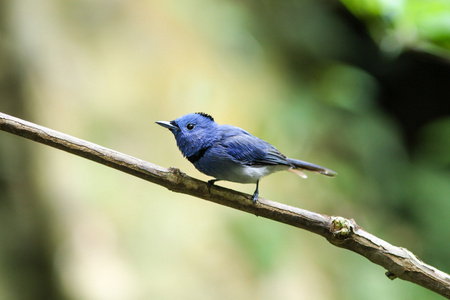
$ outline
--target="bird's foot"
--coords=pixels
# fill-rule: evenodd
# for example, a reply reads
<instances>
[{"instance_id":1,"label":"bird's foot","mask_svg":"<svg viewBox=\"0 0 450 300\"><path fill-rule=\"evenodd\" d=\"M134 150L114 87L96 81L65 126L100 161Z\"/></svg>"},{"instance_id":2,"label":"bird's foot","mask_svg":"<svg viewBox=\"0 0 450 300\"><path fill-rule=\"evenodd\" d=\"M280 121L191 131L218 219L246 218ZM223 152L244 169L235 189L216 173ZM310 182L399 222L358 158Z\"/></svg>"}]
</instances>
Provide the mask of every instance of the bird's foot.
<instances>
[{"instance_id":1,"label":"bird's foot","mask_svg":"<svg viewBox=\"0 0 450 300\"><path fill-rule=\"evenodd\" d=\"M220 180L216 179L212 179L214 180L210 180L207 182L207 186L209 194L211 194L211 188L217 180L218 181Z\"/></svg>"},{"instance_id":2,"label":"bird's foot","mask_svg":"<svg viewBox=\"0 0 450 300\"><path fill-rule=\"evenodd\" d=\"M253 201L253 205L256 205L256 202L258 202L259 190L259 180L257 180L256 183L256 188L254 193L253 194L253 198L252 196Z\"/></svg>"},{"instance_id":3,"label":"bird's foot","mask_svg":"<svg viewBox=\"0 0 450 300\"><path fill-rule=\"evenodd\" d=\"M255 192L252 197L253 203L253 205L256 205L257 201L258 201L259 193L260 192L256 191Z\"/></svg>"},{"instance_id":4,"label":"bird's foot","mask_svg":"<svg viewBox=\"0 0 450 300\"><path fill-rule=\"evenodd\" d=\"M259 195L259 180L257 180L256 184L256 188L253 195L252 200L253 198L253 205L256 205Z\"/></svg>"}]
</instances>

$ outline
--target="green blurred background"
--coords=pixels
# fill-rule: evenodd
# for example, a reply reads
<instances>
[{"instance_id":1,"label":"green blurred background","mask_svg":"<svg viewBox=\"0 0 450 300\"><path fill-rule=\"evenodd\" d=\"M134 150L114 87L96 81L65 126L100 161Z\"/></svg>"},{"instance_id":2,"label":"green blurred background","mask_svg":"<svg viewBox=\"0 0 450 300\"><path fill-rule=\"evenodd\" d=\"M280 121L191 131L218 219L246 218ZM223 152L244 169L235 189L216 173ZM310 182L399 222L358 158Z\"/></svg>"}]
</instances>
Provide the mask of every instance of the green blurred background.
<instances>
[{"instance_id":1,"label":"green blurred background","mask_svg":"<svg viewBox=\"0 0 450 300\"><path fill-rule=\"evenodd\" d=\"M166 167L177 167L194 177L208 180L181 156L170 133L153 123L158 120L171 120L186 113L200 111L213 115L218 123L237 125L272 143L286 155L320 164L339 172L335 180L313 174L306 180L282 171L263 180L260 187L261 197L325 214L354 218L364 229L395 245L406 247L427 263L449 273L450 225L450 0L360 1L229 1L207 0L164 1L86 0L0 0L0 111L55 129ZM90 161L0 131L0 299L58 299L103 300L166 299L441 299L438 295L406 281L386 279L383 269L358 255L335 247L314 234L170 191ZM254 186L220 182L224 186L252 194Z\"/></svg>"}]
</instances>

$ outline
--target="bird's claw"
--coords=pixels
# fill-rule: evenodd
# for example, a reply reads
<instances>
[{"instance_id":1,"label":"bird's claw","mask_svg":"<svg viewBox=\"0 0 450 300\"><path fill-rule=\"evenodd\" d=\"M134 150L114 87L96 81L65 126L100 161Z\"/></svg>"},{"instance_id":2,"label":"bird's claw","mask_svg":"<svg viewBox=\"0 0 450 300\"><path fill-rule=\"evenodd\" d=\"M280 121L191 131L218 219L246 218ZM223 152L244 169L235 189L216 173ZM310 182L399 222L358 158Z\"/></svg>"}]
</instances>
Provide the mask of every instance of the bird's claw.
<instances>
[{"instance_id":1,"label":"bird's claw","mask_svg":"<svg viewBox=\"0 0 450 300\"><path fill-rule=\"evenodd\" d=\"M259 194L258 191L255 191L255 192L252 197L253 202L253 206L254 204L255 206L258 201Z\"/></svg>"},{"instance_id":2,"label":"bird's claw","mask_svg":"<svg viewBox=\"0 0 450 300\"><path fill-rule=\"evenodd\" d=\"M214 183L219 180L215 179L212 179L214 180L210 180L207 182L207 186L209 194L211 194L211 188L214 184Z\"/></svg>"},{"instance_id":3,"label":"bird's claw","mask_svg":"<svg viewBox=\"0 0 450 300\"><path fill-rule=\"evenodd\" d=\"M256 184L256 188L253 195L252 199L253 201L253 205L257 205L256 204L258 200L259 194L259 180L257 180Z\"/></svg>"}]
</instances>

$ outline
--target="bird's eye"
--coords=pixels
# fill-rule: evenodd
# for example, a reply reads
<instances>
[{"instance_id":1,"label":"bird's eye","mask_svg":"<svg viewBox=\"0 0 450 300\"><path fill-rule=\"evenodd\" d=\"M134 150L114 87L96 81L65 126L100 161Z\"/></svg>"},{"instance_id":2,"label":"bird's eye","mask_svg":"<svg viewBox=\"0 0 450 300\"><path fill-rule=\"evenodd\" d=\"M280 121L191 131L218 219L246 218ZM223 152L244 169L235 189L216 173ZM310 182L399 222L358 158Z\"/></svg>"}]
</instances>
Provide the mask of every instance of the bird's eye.
<instances>
[{"instance_id":1,"label":"bird's eye","mask_svg":"<svg viewBox=\"0 0 450 300\"><path fill-rule=\"evenodd\" d=\"M195 125L195 124L190 123L186 125L186 127L189 131L190 130L194 129Z\"/></svg>"}]
</instances>

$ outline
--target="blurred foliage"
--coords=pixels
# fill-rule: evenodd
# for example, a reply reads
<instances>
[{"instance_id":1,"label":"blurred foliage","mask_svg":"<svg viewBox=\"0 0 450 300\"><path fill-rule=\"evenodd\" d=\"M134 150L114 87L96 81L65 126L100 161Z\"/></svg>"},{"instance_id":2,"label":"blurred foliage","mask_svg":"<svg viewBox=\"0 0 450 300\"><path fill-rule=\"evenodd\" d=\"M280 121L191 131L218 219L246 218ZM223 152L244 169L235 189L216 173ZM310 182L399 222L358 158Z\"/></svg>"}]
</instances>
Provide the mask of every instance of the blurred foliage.
<instances>
[{"instance_id":1,"label":"blurred foliage","mask_svg":"<svg viewBox=\"0 0 450 300\"><path fill-rule=\"evenodd\" d=\"M450 119L442 104L448 91L449 1L343 1L353 16L337 1L224 1L202 0L176 1L101 1L4 0L0 44L0 110L166 167L177 167L192 176L208 180L180 155L171 134L153 123L158 120L170 120L189 112L206 111L218 121L239 126L270 142L286 155L324 165L340 173L334 180L312 174L306 181L283 172L261 181L260 196L326 214L353 218L365 229L390 243L408 248L426 262L448 273L450 190ZM329 245L322 238L297 229L178 194L77 157L0 132L0 225L0 298L29 299L61 298L90 300L149 299L439 299L439 295L407 282L387 280L383 269L354 254ZM251 193L255 186L221 182L224 186ZM409 74L424 75L410 82ZM441 106L424 106L436 100ZM412 127L404 124L418 120ZM402 115L391 108L397 106Z\"/></svg>"},{"instance_id":2,"label":"blurred foliage","mask_svg":"<svg viewBox=\"0 0 450 300\"><path fill-rule=\"evenodd\" d=\"M420 0L397 0L393 1L385 0L342 0L343 3L357 16L363 19L367 24L374 39L379 43L381 48L386 51L397 53L405 48L414 48L432 52L450 57L450 2L446 0L432 0L428 1Z\"/></svg>"}]
</instances>

